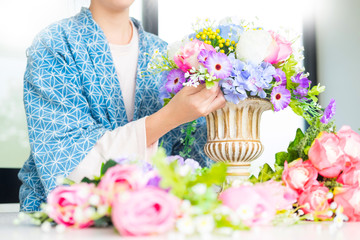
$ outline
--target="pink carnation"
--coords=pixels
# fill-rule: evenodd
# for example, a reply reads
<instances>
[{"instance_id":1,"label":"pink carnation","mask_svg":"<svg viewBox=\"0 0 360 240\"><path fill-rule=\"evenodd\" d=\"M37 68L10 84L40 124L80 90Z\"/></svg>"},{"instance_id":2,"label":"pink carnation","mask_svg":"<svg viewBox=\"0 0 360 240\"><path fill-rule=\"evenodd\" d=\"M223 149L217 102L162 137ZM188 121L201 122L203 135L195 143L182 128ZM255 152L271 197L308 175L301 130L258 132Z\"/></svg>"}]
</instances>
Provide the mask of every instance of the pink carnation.
<instances>
[{"instance_id":1,"label":"pink carnation","mask_svg":"<svg viewBox=\"0 0 360 240\"><path fill-rule=\"evenodd\" d=\"M346 186L342 188L336 188L336 191L334 191L334 196L335 194L334 200L338 205L343 207L344 211L343 214L345 214L349 219L349 221L360 221L360 188L357 184L352 186Z\"/></svg>"},{"instance_id":2,"label":"pink carnation","mask_svg":"<svg viewBox=\"0 0 360 240\"><path fill-rule=\"evenodd\" d=\"M69 186L59 186L54 189L48 196L47 203L47 212L50 218L52 218L56 223L65 225L66 226L72 226L78 228L85 228L90 226L93 224L93 220L85 214L86 209L90 207L88 200L93 194L94 189L94 185L90 184L82 183L80 184L76 184Z\"/></svg>"},{"instance_id":3,"label":"pink carnation","mask_svg":"<svg viewBox=\"0 0 360 240\"><path fill-rule=\"evenodd\" d=\"M318 175L318 172L311 163L310 161L305 161L304 163L302 159L300 159L289 163L288 165L286 161L284 165L284 170L282 174L282 179L286 185L300 193L313 185L318 185L317 179Z\"/></svg>"},{"instance_id":4,"label":"pink carnation","mask_svg":"<svg viewBox=\"0 0 360 240\"><path fill-rule=\"evenodd\" d=\"M352 162L360 161L360 135L352 130L349 126L343 126L337 133L338 138L339 136L340 141L340 145L343 151L350 160Z\"/></svg>"},{"instance_id":5,"label":"pink carnation","mask_svg":"<svg viewBox=\"0 0 360 240\"><path fill-rule=\"evenodd\" d=\"M112 216L112 222L121 235L126 236L143 236L164 233L174 228L180 201L174 196L158 188L150 187L128 192L122 195L118 195L113 203Z\"/></svg>"},{"instance_id":6,"label":"pink carnation","mask_svg":"<svg viewBox=\"0 0 360 240\"><path fill-rule=\"evenodd\" d=\"M180 48L179 52L176 53L174 57L174 61L177 66L184 72L186 72L193 67L197 69L199 68L200 64L198 60L198 56L201 50L215 51L215 49L210 45L206 44L203 42L196 39L194 40L189 42L184 46Z\"/></svg>"},{"instance_id":7,"label":"pink carnation","mask_svg":"<svg viewBox=\"0 0 360 240\"><path fill-rule=\"evenodd\" d=\"M306 213L312 213L316 216L320 218L326 218L326 213L329 209L330 205L327 196L329 192L329 190L327 187L319 185L313 185L300 194L298 201L299 205L300 205L302 210Z\"/></svg>"},{"instance_id":8,"label":"pink carnation","mask_svg":"<svg viewBox=\"0 0 360 240\"><path fill-rule=\"evenodd\" d=\"M308 155L309 159L313 165L319 172L319 174L325 177L330 178L337 177L343 169L345 164L345 157L343 152L340 146L340 140L337 135L331 133L323 132L315 139L310 149L309 150Z\"/></svg>"},{"instance_id":9,"label":"pink carnation","mask_svg":"<svg viewBox=\"0 0 360 240\"><path fill-rule=\"evenodd\" d=\"M233 187L226 190L220 194L219 198L225 206L226 206L237 212L244 223L248 226L265 225L270 223L274 217L276 212L276 208L275 204L269 200L271 196L266 186L241 186L239 187ZM247 213L245 214L242 213L243 209Z\"/></svg>"},{"instance_id":10,"label":"pink carnation","mask_svg":"<svg viewBox=\"0 0 360 240\"><path fill-rule=\"evenodd\" d=\"M272 64L276 64L285 60L292 54L292 46L291 48L292 43L288 41L283 37L280 35L272 31L269 31L273 39L272 43L269 47L269 55L263 60Z\"/></svg>"},{"instance_id":11,"label":"pink carnation","mask_svg":"<svg viewBox=\"0 0 360 240\"><path fill-rule=\"evenodd\" d=\"M132 190L137 189L142 187L146 184L141 177L141 172L136 165L119 165L121 164L115 166L108 169L105 174L102 178L98 186L98 188L101 192L105 200L104 200L107 204L112 205L113 200L116 194L123 192L127 190Z\"/></svg>"}]
</instances>

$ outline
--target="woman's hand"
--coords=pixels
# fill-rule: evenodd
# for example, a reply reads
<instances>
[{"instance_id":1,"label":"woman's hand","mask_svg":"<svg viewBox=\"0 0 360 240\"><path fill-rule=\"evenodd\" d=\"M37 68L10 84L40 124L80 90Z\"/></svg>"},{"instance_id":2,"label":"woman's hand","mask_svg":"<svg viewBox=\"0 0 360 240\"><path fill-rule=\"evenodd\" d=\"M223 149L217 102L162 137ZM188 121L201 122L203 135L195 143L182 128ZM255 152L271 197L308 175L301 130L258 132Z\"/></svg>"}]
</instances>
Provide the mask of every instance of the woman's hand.
<instances>
[{"instance_id":1,"label":"woman's hand","mask_svg":"<svg viewBox=\"0 0 360 240\"><path fill-rule=\"evenodd\" d=\"M169 131L184 123L192 121L200 117L205 116L212 112L225 106L226 101L217 83L216 85L210 89L206 89L204 84L197 87L185 87L173 97L173 99L162 109L150 116L146 118L146 125L147 145L149 146L158 140L158 139Z\"/></svg>"}]
</instances>

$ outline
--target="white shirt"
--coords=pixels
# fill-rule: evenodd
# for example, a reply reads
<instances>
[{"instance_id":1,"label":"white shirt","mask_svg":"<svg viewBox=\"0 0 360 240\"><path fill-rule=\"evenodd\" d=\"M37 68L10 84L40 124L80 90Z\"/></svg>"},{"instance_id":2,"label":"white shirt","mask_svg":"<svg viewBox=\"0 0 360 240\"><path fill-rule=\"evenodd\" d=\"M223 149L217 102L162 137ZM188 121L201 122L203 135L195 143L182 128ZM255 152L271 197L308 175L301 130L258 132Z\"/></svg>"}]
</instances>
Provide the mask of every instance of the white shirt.
<instances>
[{"instance_id":1,"label":"white shirt","mask_svg":"<svg viewBox=\"0 0 360 240\"><path fill-rule=\"evenodd\" d=\"M137 28L131 22L133 31L132 38L129 44L125 45L121 45L109 44L114 63L119 80L127 116L129 123L112 131L107 131L97 142L93 148L74 170L68 176L69 179L79 183L83 177L87 177L92 178L100 174L101 164L110 159L114 159L128 156L133 157L150 162L150 158L157 150L158 142L147 148L146 138L145 117L135 121L132 121L134 113L134 106L138 57L139 51L139 41Z\"/></svg>"}]
</instances>

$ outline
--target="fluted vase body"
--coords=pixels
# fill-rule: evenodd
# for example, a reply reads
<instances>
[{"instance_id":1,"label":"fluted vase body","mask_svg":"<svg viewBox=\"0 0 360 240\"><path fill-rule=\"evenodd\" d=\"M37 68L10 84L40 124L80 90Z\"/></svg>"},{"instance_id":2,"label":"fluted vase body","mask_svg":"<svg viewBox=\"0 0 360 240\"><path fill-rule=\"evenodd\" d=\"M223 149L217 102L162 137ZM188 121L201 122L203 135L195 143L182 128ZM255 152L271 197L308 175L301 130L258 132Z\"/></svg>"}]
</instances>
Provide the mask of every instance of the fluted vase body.
<instances>
[{"instance_id":1,"label":"fluted vase body","mask_svg":"<svg viewBox=\"0 0 360 240\"><path fill-rule=\"evenodd\" d=\"M263 151L263 146L260 140L260 121L262 113L267 110L271 109L271 104L268 100L252 97L239 102L238 104L227 102L225 107L211 113L206 117L207 125L207 143L205 144L204 151L209 158L217 162L225 162L228 166L228 176L235 176L249 177L249 171L250 163L261 155Z\"/></svg>"}]
</instances>

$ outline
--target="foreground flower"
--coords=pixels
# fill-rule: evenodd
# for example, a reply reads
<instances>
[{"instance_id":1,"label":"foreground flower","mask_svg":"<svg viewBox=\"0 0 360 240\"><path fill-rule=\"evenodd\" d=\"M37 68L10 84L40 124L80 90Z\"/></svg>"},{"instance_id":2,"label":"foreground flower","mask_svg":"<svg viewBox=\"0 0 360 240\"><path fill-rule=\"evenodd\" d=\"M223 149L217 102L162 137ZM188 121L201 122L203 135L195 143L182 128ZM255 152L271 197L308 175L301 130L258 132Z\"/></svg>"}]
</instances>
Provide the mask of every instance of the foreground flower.
<instances>
[{"instance_id":1,"label":"foreground flower","mask_svg":"<svg viewBox=\"0 0 360 240\"><path fill-rule=\"evenodd\" d=\"M298 200L298 204L300 205L302 210L306 213L311 213L315 216L321 218L326 218L326 214L330 207L329 201L328 198L329 189L327 187L319 185L314 185L302 192L300 195Z\"/></svg>"},{"instance_id":2,"label":"foreground flower","mask_svg":"<svg viewBox=\"0 0 360 240\"><path fill-rule=\"evenodd\" d=\"M274 112L279 111L285 108L289 105L291 97L291 95L290 91L283 86L276 86L278 87L274 87L271 93L271 101L274 107Z\"/></svg>"},{"instance_id":3,"label":"foreground flower","mask_svg":"<svg viewBox=\"0 0 360 240\"><path fill-rule=\"evenodd\" d=\"M126 236L144 236L164 233L174 228L177 215L177 211L179 207L179 199L161 189L152 187L143 188L143 189L125 193L124 195L118 195L114 202L112 212L112 222L121 235Z\"/></svg>"},{"instance_id":4,"label":"foreground flower","mask_svg":"<svg viewBox=\"0 0 360 240\"><path fill-rule=\"evenodd\" d=\"M207 71L218 79L224 79L230 76L231 73L232 67L231 63L227 56L223 53L219 53L211 51L212 52L209 52L205 62L204 61L204 66L209 70Z\"/></svg>"},{"instance_id":5,"label":"foreground flower","mask_svg":"<svg viewBox=\"0 0 360 240\"><path fill-rule=\"evenodd\" d=\"M219 198L225 206L226 206L237 212L239 216L247 226L251 226L264 225L269 224L275 215L276 209L272 201L267 201L270 199L270 195L266 187L242 186L238 187L233 187L226 190L220 194Z\"/></svg>"},{"instance_id":6,"label":"foreground flower","mask_svg":"<svg viewBox=\"0 0 360 240\"><path fill-rule=\"evenodd\" d=\"M93 195L94 185L90 184L82 183L80 184L76 184L69 186L59 186L52 191L49 195L47 201L47 213L57 224L61 224L67 226L72 226L78 228L85 228L90 226L94 223L90 215L85 214L86 211L91 208L91 207L88 201Z\"/></svg>"},{"instance_id":7,"label":"foreground flower","mask_svg":"<svg viewBox=\"0 0 360 240\"><path fill-rule=\"evenodd\" d=\"M272 44L269 46L271 46L269 55L263 60L272 64L276 64L285 60L292 54L292 46L291 48L292 43L288 41L283 37L276 33L272 31L269 31L273 40Z\"/></svg>"},{"instance_id":8,"label":"foreground flower","mask_svg":"<svg viewBox=\"0 0 360 240\"><path fill-rule=\"evenodd\" d=\"M335 188L334 195L335 195L334 200L337 204L343 208L343 214L347 216L350 222L351 221L360 221L360 188L357 184L353 186L347 186L340 188Z\"/></svg>"},{"instance_id":9,"label":"foreground flower","mask_svg":"<svg viewBox=\"0 0 360 240\"><path fill-rule=\"evenodd\" d=\"M141 175L140 169L135 165L117 165L112 167L107 170L105 174L102 178L98 186L98 188L101 192L102 195L107 203L107 204L112 205L113 200L116 195L124 191L137 189L145 185L146 183L139 180Z\"/></svg>"},{"instance_id":10,"label":"foreground flower","mask_svg":"<svg viewBox=\"0 0 360 240\"><path fill-rule=\"evenodd\" d=\"M336 107L336 103L334 99L331 99L329 105L325 108L324 113L324 114L320 120L322 123L327 124L331 118L335 115Z\"/></svg>"},{"instance_id":11,"label":"foreground flower","mask_svg":"<svg viewBox=\"0 0 360 240\"><path fill-rule=\"evenodd\" d=\"M352 130L350 126L343 126L337 133L338 138L339 137L340 141L340 145L343 151L350 160L351 162L355 162L360 161L360 134L357 133Z\"/></svg>"},{"instance_id":12,"label":"foreground flower","mask_svg":"<svg viewBox=\"0 0 360 240\"><path fill-rule=\"evenodd\" d=\"M339 139L336 135L332 133L322 132L314 141L310 148L308 153L309 159L313 165L319 172L320 175L330 178L337 177L343 169L345 164L345 160L344 155L339 143L340 143Z\"/></svg>"},{"instance_id":13,"label":"foreground flower","mask_svg":"<svg viewBox=\"0 0 360 240\"><path fill-rule=\"evenodd\" d=\"M179 92L183 87L183 84L186 80L184 76L184 72L180 69L174 69L170 71L167 77L167 81L165 85L166 88L168 92L177 94L175 93Z\"/></svg>"},{"instance_id":14,"label":"foreground flower","mask_svg":"<svg viewBox=\"0 0 360 240\"><path fill-rule=\"evenodd\" d=\"M286 209L287 210L292 209L293 205L297 200L298 196L297 192L290 188L286 186L283 186L281 182L278 182L271 180L255 186L256 187L265 188L269 192L270 196L268 200L272 202L272 203L276 208L276 210L282 210Z\"/></svg>"},{"instance_id":15,"label":"foreground flower","mask_svg":"<svg viewBox=\"0 0 360 240\"><path fill-rule=\"evenodd\" d=\"M284 165L284 170L282 174L282 179L286 185L300 193L313 185L318 185L317 181L318 173L317 171L311 163L310 161L305 161L304 163L302 159L300 159L290 163L289 166L286 161Z\"/></svg>"}]
</instances>

